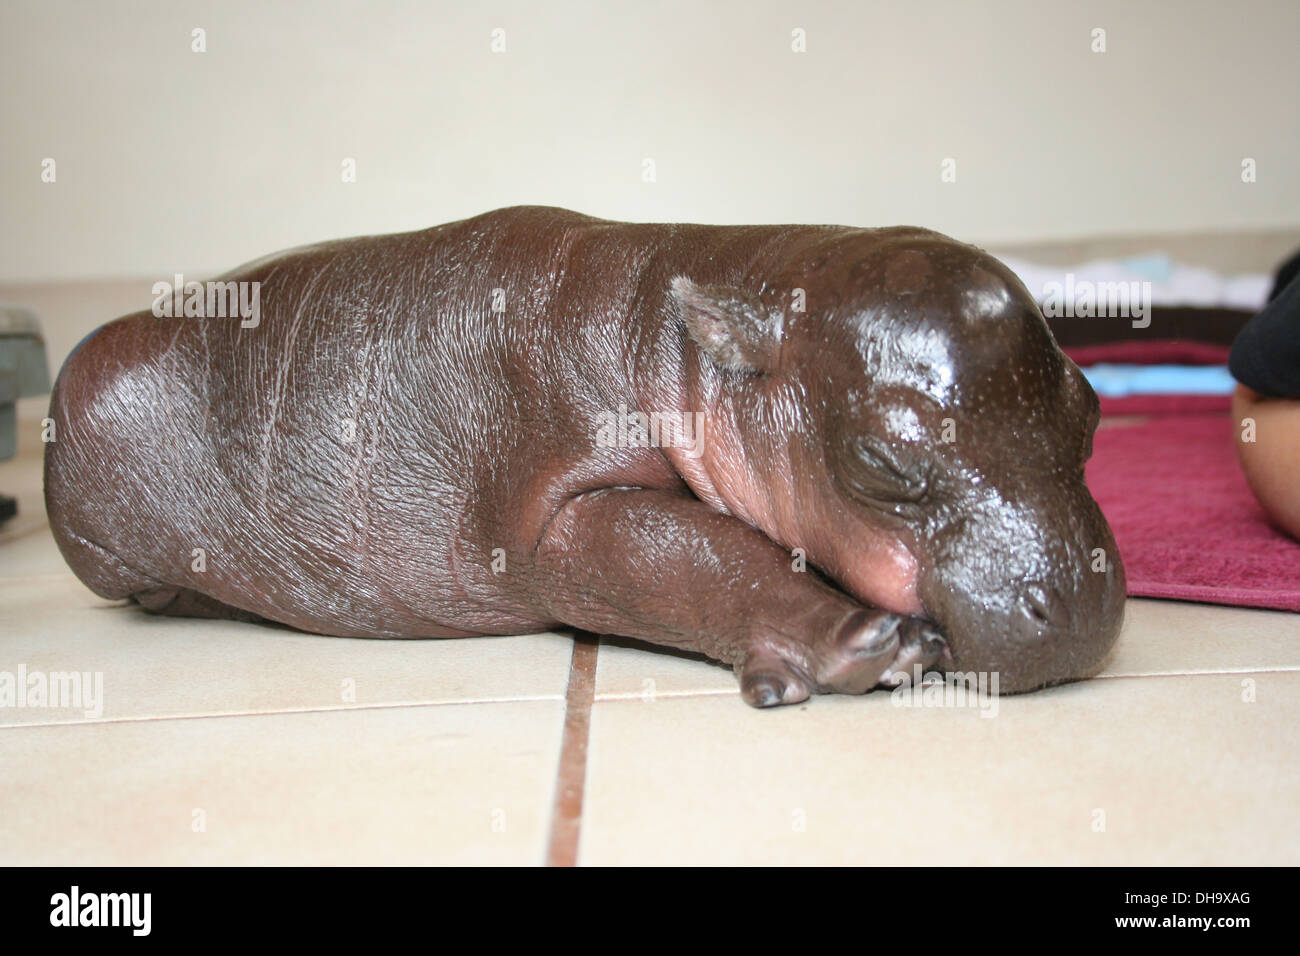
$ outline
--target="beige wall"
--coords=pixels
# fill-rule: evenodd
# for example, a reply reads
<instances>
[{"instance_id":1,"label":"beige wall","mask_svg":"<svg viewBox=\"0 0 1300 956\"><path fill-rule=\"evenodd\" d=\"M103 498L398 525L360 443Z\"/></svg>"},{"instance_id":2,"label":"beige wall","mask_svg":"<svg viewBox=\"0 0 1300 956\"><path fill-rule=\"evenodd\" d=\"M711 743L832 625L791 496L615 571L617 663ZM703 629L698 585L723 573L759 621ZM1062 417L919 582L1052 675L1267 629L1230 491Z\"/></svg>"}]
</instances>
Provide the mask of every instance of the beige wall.
<instances>
[{"instance_id":1,"label":"beige wall","mask_svg":"<svg viewBox=\"0 0 1300 956\"><path fill-rule=\"evenodd\" d=\"M552 203L611 218L735 222L916 223L985 243L1092 235L1300 225L1300 4L1283 0L1235 2L755 3L737 2L371 3L5 2L0 7L0 107L2 111L0 279L216 272L275 249L328 237L418 228L513 203ZM1107 53L1090 52L1093 27L1106 28ZM206 29L207 53L190 52L192 28ZM791 29L807 30L807 53L791 52ZM1257 161L1258 182L1241 182L1242 157ZM357 183L340 182L344 157L357 161ZM495 26L506 30L506 53L488 49ZM955 158L957 182L940 182L940 163ZM45 157L56 159L57 182L40 181ZM641 181L645 158L656 163L657 182Z\"/></svg>"}]
</instances>

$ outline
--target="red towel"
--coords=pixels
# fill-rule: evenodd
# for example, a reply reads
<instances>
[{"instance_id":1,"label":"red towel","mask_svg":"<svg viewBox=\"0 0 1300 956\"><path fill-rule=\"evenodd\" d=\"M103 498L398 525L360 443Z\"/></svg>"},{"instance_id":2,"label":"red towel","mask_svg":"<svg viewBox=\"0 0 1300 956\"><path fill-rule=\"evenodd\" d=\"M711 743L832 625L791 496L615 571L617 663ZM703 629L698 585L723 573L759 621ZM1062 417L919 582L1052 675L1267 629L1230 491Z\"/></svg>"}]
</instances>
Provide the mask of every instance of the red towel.
<instances>
[{"instance_id":1,"label":"red towel","mask_svg":"<svg viewBox=\"0 0 1300 956\"><path fill-rule=\"evenodd\" d=\"M1228 365L1229 347L1215 344L1181 340L1157 339L1108 343L1064 348L1064 352L1080 366L1107 363L1146 365L1165 364L1192 365Z\"/></svg>"},{"instance_id":2,"label":"red towel","mask_svg":"<svg viewBox=\"0 0 1300 956\"><path fill-rule=\"evenodd\" d=\"M1300 611L1300 544L1274 528L1253 496L1237 461L1229 398L1221 396L1161 395L1102 400L1103 426L1094 439L1094 454L1087 467L1087 482L1112 527L1124 562L1130 595ZM1067 350L1080 365L1098 362L1205 364L1226 363L1226 348L1195 343L1151 341L1114 344ZM1143 422L1107 422L1109 415L1148 415Z\"/></svg>"}]
</instances>

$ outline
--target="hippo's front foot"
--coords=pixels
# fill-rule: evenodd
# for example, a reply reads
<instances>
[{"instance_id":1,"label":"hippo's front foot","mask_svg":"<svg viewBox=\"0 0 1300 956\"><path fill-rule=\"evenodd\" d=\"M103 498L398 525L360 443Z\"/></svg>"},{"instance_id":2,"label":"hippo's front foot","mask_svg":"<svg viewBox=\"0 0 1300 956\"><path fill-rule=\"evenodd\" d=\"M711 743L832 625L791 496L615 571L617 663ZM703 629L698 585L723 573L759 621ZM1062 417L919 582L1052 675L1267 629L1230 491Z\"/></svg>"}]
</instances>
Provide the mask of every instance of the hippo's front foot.
<instances>
[{"instance_id":1,"label":"hippo's front foot","mask_svg":"<svg viewBox=\"0 0 1300 956\"><path fill-rule=\"evenodd\" d=\"M917 664L938 662L946 646L931 624L864 606L815 575L794 569L789 554L754 528L680 493L652 489L610 488L575 496L552 518L532 560L538 615L593 632L617 634L701 653L735 667L744 700L757 708L799 702L815 692L861 694Z\"/></svg>"},{"instance_id":2,"label":"hippo's front foot","mask_svg":"<svg viewBox=\"0 0 1300 956\"><path fill-rule=\"evenodd\" d=\"M862 609L851 612L837 627L806 644L788 639L760 639L736 668L744 701L759 708L802 702L813 693L863 694L879 685L894 686L913 676L913 668L919 664L923 670L944 660L946 645L938 630L928 622L883 611Z\"/></svg>"}]
</instances>

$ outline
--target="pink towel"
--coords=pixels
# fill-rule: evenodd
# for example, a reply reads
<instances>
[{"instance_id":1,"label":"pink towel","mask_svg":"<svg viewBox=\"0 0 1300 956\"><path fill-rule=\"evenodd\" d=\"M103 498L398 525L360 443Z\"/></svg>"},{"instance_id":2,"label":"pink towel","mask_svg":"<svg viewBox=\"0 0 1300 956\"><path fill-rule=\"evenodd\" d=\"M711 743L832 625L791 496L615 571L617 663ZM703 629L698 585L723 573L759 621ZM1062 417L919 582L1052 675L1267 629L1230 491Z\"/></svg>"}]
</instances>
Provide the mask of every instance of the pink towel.
<instances>
[{"instance_id":1,"label":"pink towel","mask_svg":"<svg viewBox=\"0 0 1300 956\"><path fill-rule=\"evenodd\" d=\"M1300 543L1272 527L1250 490L1237 460L1229 397L1197 395L1140 395L1102 400L1103 426L1094 439L1094 454L1087 467L1087 482L1111 525L1124 560L1130 595L1300 611ZM1187 341L1154 340L1103 344L1065 350L1080 366L1106 362L1142 364L1227 364L1227 347ZM1145 415L1146 420L1135 423L1112 420L1121 415Z\"/></svg>"},{"instance_id":2,"label":"pink towel","mask_svg":"<svg viewBox=\"0 0 1300 956\"><path fill-rule=\"evenodd\" d=\"M1150 365L1159 364L1200 365L1227 365L1229 350L1228 346L1184 340L1154 339L1106 343L1084 346L1067 347L1063 351L1080 366L1107 363Z\"/></svg>"}]
</instances>

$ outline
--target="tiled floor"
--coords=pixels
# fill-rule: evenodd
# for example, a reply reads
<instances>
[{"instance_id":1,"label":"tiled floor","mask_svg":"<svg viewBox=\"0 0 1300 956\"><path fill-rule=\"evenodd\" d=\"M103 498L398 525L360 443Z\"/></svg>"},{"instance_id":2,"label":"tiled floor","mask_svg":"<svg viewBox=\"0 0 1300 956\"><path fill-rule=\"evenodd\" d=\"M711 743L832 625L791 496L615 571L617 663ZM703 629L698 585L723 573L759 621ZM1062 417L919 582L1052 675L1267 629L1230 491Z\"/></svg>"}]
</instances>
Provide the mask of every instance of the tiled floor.
<instances>
[{"instance_id":1,"label":"tiled floor","mask_svg":"<svg viewBox=\"0 0 1300 956\"><path fill-rule=\"evenodd\" d=\"M758 713L740 703L730 671L712 664L608 639L597 647L563 634L453 641L386 642L321 638L251 625L157 618L98 599L75 580L57 552L41 512L39 422L44 400L22 402L21 455L0 465L0 489L19 496L24 515L0 535L0 673L72 671L102 675L102 697L78 708L4 707L0 717L0 863L890 863L1300 863L1300 765L1295 756L1300 713L1300 615L1132 599L1119 649L1098 680L998 701L995 716L973 708L900 708L883 692L859 698L820 697L798 707ZM80 317L51 338L55 366L93 312L60 293L26 290L25 301Z\"/></svg>"}]
</instances>

